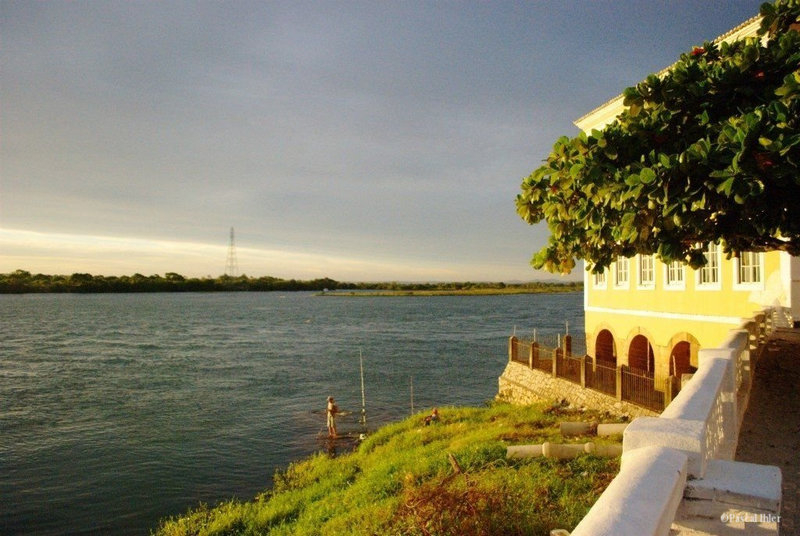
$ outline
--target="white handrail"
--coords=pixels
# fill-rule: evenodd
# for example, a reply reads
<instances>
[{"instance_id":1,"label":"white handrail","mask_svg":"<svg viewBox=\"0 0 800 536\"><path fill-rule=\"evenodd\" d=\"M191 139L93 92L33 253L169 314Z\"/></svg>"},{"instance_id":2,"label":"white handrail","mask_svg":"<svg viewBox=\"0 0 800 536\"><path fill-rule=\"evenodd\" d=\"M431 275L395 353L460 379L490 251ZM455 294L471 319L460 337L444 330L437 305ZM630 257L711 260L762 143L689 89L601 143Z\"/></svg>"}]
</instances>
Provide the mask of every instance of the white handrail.
<instances>
[{"instance_id":1,"label":"white handrail","mask_svg":"<svg viewBox=\"0 0 800 536\"><path fill-rule=\"evenodd\" d=\"M768 309L731 332L719 348L699 350L698 371L659 417L644 417L636 419L625 429L621 470L597 502L573 532L572 536L613 534L619 536L667 535L683 496L686 477L702 479L711 460L732 460L738 439L741 414L737 405L740 396L747 397L752 381L753 359L758 353L751 351L763 343L768 333L782 323L783 312ZM749 363L750 373L745 374Z\"/></svg>"}]
</instances>

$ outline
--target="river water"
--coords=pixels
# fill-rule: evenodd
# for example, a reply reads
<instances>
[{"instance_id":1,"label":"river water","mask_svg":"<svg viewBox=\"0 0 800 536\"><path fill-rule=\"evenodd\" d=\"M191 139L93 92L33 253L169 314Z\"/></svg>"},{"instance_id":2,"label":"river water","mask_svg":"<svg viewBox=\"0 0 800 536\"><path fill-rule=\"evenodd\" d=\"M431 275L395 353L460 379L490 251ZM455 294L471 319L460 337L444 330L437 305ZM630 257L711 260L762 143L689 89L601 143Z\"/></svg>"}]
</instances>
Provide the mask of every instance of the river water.
<instances>
[{"instance_id":1,"label":"river water","mask_svg":"<svg viewBox=\"0 0 800 536\"><path fill-rule=\"evenodd\" d=\"M163 517L180 514L202 501L212 504L233 497L248 499L270 486L275 470L322 448L316 436L324 427L325 397L333 394L342 410L353 410L353 416L340 418L339 429L355 428L361 405L359 351L363 354L367 417L371 427L406 417L410 412L411 381L417 411L445 405L481 405L497 393L497 380L507 360L507 337L514 331L562 332L565 320L576 333L583 326L582 293L494 296L425 297L319 297L309 293L200 293L196 294L33 295L0 295L0 534L148 534Z\"/></svg>"}]
</instances>

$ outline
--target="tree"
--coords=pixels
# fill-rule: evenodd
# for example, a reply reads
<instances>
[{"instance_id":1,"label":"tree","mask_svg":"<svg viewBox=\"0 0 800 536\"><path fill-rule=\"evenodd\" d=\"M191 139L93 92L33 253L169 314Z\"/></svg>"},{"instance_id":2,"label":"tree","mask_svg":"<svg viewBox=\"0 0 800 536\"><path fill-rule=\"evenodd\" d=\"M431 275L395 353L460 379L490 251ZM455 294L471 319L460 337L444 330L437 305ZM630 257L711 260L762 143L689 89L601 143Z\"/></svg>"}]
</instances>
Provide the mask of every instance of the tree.
<instances>
[{"instance_id":1,"label":"tree","mask_svg":"<svg viewBox=\"0 0 800 536\"><path fill-rule=\"evenodd\" d=\"M664 262L681 261L696 268L704 264L703 247L714 241L730 256L745 251L781 250L800 255L800 68L800 0L778 0L773 4L762 4L759 36L728 43L705 43L685 54L667 71L624 90L624 111L604 129L558 139L544 164L523 181L516 212L531 225L545 219L551 234L547 245L532 257L532 266L566 274L575 266L575 259L584 259L591 271L601 271L619 256L654 253Z\"/></svg>"},{"instance_id":2,"label":"tree","mask_svg":"<svg viewBox=\"0 0 800 536\"><path fill-rule=\"evenodd\" d=\"M184 276L180 274L173 272L168 272L166 273L165 274L165 279L170 282L184 282L185 280Z\"/></svg>"}]
</instances>

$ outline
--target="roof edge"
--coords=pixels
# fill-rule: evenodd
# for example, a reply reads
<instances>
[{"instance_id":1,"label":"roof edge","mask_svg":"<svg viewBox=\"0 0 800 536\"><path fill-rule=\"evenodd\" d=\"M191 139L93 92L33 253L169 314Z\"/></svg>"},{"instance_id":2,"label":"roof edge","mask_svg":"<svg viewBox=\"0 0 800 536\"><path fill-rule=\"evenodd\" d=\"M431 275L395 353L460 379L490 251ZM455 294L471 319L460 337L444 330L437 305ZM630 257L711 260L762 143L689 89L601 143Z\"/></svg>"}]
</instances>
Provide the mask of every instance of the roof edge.
<instances>
[{"instance_id":1,"label":"roof edge","mask_svg":"<svg viewBox=\"0 0 800 536\"><path fill-rule=\"evenodd\" d=\"M583 131L587 131L591 128L598 128L603 127L614 120L624 108L623 103L623 95L619 94L611 99L575 120L573 124ZM756 15L733 28L713 40L714 43L731 42L756 35L762 19L761 15ZM656 74L660 76L672 69L676 62L661 70Z\"/></svg>"}]
</instances>

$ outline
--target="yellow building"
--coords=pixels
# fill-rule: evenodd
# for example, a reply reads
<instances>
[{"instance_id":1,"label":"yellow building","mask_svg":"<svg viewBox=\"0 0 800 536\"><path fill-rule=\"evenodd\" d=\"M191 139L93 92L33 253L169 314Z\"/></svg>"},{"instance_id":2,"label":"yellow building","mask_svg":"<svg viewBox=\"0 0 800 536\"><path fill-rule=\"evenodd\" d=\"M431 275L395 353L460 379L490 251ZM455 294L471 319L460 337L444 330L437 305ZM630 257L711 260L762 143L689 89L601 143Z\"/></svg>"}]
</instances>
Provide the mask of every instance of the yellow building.
<instances>
[{"instance_id":1,"label":"yellow building","mask_svg":"<svg viewBox=\"0 0 800 536\"><path fill-rule=\"evenodd\" d=\"M601 362L610 362L649 372L657 378L691 372L697 365L697 350L718 346L732 329L766 307L778 306L791 308L795 320L800 319L800 259L781 252L755 253L742 251L738 258L727 259L714 243L706 249L707 265L698 271L679 263L665 264L650 256L620 258L602 274L586 273L584 291L585 326L587 353ZM574 122L588 134L593 129L601 129L623 111L621 95ZM717 39L726 41L756 35L760 19L754 18Z\"/></svg>"},{"instance_id":2,"label":"yellow building","mask_svg":"<svg viewBox=\"0 0 800 536\"><path fill-rule=\"evenodd\" d=\"M586 274L584 295L585 327L588 354L600 361L611 361L654 373L656 377L682 374L697 366L697 349L718 346L732 329L766 307L793 307L793 317L800 318L797 304L800 294L799 259L782 252L754 253L745 251L738 258L726 259L717 246L712 244L707 249L708 264L700 270L694 270L680 263L665 264L648 255L617 259L603 274Z\"/></svg>"}]
</instances>

